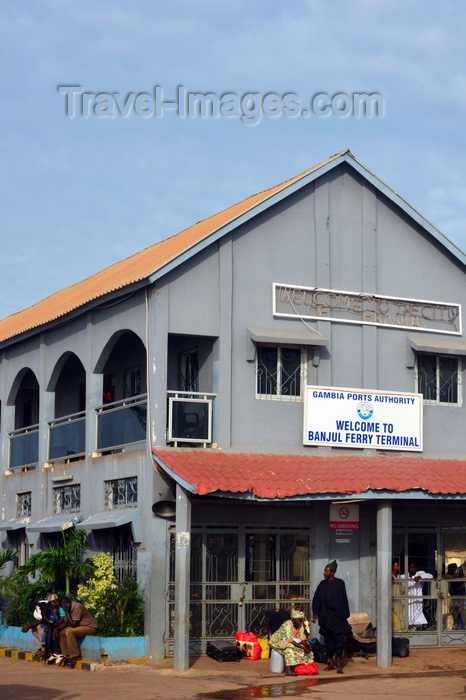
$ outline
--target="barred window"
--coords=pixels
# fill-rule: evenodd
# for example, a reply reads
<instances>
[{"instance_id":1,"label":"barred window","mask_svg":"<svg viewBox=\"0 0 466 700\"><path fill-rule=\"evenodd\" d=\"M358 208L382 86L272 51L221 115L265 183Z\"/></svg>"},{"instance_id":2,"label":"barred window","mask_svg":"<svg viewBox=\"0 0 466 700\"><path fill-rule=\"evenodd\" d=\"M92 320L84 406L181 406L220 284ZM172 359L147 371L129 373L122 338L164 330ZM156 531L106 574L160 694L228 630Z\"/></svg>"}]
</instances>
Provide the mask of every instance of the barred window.
<instances>
[{"instance_id":1,"label":"barred window","mask_svg":"<svg viewBox=\"0 0 466 700\"><path fill-rule=\"evenodd\" d=\"M300 399L302 395L304 368L304 355L299 348L258 346L257 350L256 371L256 398Z\"/></svg>"},{"instance_id":2,"label":"barred window","mask_svg":"<svg viewBox=\"0 0 466 700\"><path fill-rule=\"evenodd\" d=\"M104 507L109 510L122 508L133 507L137 506L137 477L132 477L113 480L104 482Z\"/></svg>"},{"instance_id":3,"label":"barred window","mask_svg":"<svg viewBox=\"0 0 466 700\"><path fill-rule=\"evenodd\" d=\"M417 357L417 391L423 395L425 403L440 405L461 405L461 394L460 390L461 382L461 361L458 357L450 355L446 356L430 354L419 354Z\"/></svg>"},{"instance_id":4,"label":"barred window","mask_svg":"<svg viewBox=\"0 0 466 700\"><path fill-rule=\"evenodd\" d=\"M31 516L31 492L25 492L16 494L16 518L25 518Z\"/></svg>"},{"instance_id":5,"label":"barred window","mask_svg":"<svg viewBox=\"0 0 466 700\"><path fill-rule=\"evenodd\" d=\"M54 514L79 512L80 508L80 484L73 484L54 488L53 490Z\"/></svg>"},{"instance_id":6,"label":"barred window","mask_svg":"<svg viewBox=\"0 0 466 700\"><path fill-rule=\"evenodd\" d=\"M100 551L106 552L112 555L115 579L122 582L126 577L137 578L137 555L138 547L134 541L130 524L126 524L118 527L108 528L95 531L96 542Z\"/></svg>"}]
</instances>

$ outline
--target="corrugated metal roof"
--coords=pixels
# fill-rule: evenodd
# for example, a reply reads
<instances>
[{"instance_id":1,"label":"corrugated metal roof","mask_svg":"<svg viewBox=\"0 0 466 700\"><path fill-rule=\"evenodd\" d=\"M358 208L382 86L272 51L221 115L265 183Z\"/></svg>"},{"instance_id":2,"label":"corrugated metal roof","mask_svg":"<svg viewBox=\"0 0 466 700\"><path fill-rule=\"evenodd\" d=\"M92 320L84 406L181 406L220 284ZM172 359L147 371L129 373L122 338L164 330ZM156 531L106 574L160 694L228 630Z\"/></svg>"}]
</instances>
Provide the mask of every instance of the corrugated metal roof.
<instances>
[{"instance_id":1,"label":"corrugated metal roof","mask_svg":"<svg viewBox=\"0 0 466 700\"><path fill-rule=\"evenodd\" d=\"M158 274L163 274L211 241L229 231L231 227L237 225L291 193L297 188L304 186L345 161L357 172L410 216L459 260L466 265L466 255L451 241L394 191L353 156L349 149L345 149L292 178L249 197L234 205L197 223L181 232L155 244L75 284L61 290L32 306L0 321L0 343L42 327L107 295L154 278Z\"/></svg>"},{"instance_id":2,"label":"corrugated metal roof","mask_svg":"<svg viewBox=\"0 0 466 700\"><path fill-rule=\"evenodd\" d=\"M218 213L199 222L179 233L155 244L75 284L61 290L32 306L0 321L0 342L51 322L105 295L124 288L148 278L168 263L187 251L202 240L307 175L347 153L348 149L334 155L300 174L280 184L251 196L244 200Z\"/></svg>"},{"instance_id":3,"label":"corrugated metal roof","mask_svg":"<svg viewBox=\"0 0 466 700\"><path fill-rule=\"evenodd\" d=\"M158 450L153 449L153 455L160 468L173 476L179 477L192 492L201 495L218 492L250 494L258 498L283 498L315 494L362 494L368 491L384 491L401 492L419 489L428 494L451 495L466 495L466 461L398 457L324 456L222 453L218 451Z\"/></svg>"}]
</instances>

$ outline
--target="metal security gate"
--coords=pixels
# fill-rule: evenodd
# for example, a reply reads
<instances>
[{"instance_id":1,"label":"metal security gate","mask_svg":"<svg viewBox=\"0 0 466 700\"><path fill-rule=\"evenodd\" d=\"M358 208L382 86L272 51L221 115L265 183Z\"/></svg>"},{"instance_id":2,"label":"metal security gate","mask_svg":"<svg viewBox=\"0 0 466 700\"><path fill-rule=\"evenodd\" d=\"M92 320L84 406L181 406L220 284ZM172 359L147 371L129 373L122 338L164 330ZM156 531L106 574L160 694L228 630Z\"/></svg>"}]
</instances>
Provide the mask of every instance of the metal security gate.
<instances>
[{"instance_id":1,"label":"metal security gate","mask_svg":"<svg viewBox=\"0 0 466 700\"><path fill-rule=\"evenodd\" d=\"M287 528L261 529L255 526L193 528L191 539L190 630L190 655L204 654L207 641L219 638L234 639L236 631L245 630L253 632L259 637L266 635L265 615L268 610L298 608L303 609L308 617L310 613L310 530ZM175 585L174 577L175 539L172 531L171 539L167 628L169 632L167 654L173 654Z\"/></svg>"},{"instance_id":2,"label":"metal security gate","mask_svg":"<svg viewBox=\"0 0 466 700\"><path fill-rule=\"evenodd\" d=\"M418 529L410 527L394 530L392 551L394 559L399 565L400 575L392 577L392 624L394 635L409 637L411 646L466 646L466 528L444 528L440 527ZM424 572L417 582L414 574L418 572Z\"/></svg>"}]
</instances>

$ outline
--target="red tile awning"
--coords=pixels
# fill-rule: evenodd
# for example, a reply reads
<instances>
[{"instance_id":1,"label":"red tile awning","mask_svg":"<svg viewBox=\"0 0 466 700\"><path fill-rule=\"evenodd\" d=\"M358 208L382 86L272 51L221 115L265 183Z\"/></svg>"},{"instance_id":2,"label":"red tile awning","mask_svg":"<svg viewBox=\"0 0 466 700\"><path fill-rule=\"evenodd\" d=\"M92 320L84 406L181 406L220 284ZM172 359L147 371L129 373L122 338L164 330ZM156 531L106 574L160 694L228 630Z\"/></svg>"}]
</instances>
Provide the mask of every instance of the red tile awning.
<instances>
[{"instance_id":1,"label":"red tile awning","mask_svg":"<svg viewBox=\"0 0 466 700\"><path fill-rule=\"evenodd\" d=\"M401 492L419 490L428 494L449 495L466 495L466 461L398 457L324 456L229 453L200 450L153 450L153 456L159 470L172 477L190 491L199 495L228 493L233 494L249 494L257 498L287 498L322 494L359 494L376 491Z\"/></svg>"}]
</instances>

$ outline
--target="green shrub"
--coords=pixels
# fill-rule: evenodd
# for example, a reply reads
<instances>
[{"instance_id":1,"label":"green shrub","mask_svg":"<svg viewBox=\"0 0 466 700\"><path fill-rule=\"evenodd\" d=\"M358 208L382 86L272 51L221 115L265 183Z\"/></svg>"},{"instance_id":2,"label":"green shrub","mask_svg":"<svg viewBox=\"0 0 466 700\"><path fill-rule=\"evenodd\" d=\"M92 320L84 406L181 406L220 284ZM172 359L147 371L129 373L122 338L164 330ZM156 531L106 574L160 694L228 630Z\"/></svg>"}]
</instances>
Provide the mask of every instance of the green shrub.
<instances>
[{"instance_id":1,"label":"green shrub","mask_svg":"<svg viewBox=\"0 0 466 700\"><path fill-rule=\"evenodd\" d=\"M11 575L7 577L3 583L2 590L2 609L3 621L6 625L19 626L32 622L32 612L31 605L40 599L45 597L49 591L46 585L41 581L31 582L27 573L20 568Z\"/></svg>"},{"instance_id":2,"label":"green shrub","mask_svg":"<svg viewBox=\"0 0 466 700\"><path fill-rule=\"evenodd\" d=\"M86 540L86 532L78 530L74 525L62 531L59 546L53 546L46 550L30 555L25 564L19 567L8 577L1 582L3 621L9 625L19 626L32 622L32 605L52 592L65 594L69 597L75 597L78 581L83 577L93 572L92 562L88 559L83 559L83 552Z\"/></svg>"},{"instance_id":3,"label":"green shrub","mask_svg":"<svg viewBox=\"0 0 466 700\"><path fill-rule=\"evenodd\" d=\"M70 588L69 597L84 604L95 617L99 626L98 635L107 637L118 636L142 636L144 632L144 606L142 593L136 581L128 576L119 583L115 582L112 557L108 554L101 553L94 556L92 562L88 561L83 564L80 558L81 548L72 545L76 545L75 533L70 533L71 537L65 541L67 570L71 573L65 577L63 569L59 572L54 568L59 560L58 551L39 553L30 557L24 566L20 567L2 582L2 598L0 602L4 623L8 625L21 626L32 621L32 605L52 592L64 593L67 583ZM85 571L93 571L86 584L78 584L77 576ZM40 575L36 581L30 581L36 572ZM73 561L72 551L75 552L77 563ZM53 584L54 576L56 581L63 589ZM83 544L81 538L77 544Z\"/></svg>"},{"instance_id":4,"label":"green shrub","mask_svg":"<svg viewBox=\"0 0 466 700\"><path fill-rule=\"evenodd\" d=\"M137 582L129 576L118 583L114 581L113 563L110 555L101 553L93 556L94 573L85 585L79 585L77 593L79 601L83 603L95 617L99 625L98 634L102 636L142 636L144 632L144 611L143 598Z\"/></svg>"},{"instance_id":5,"label":"green shrub","mask_svg":"<svg viewBox=\"0 0 466 700\"><path fill-rule=\"evenodd\" d=\"M108 554L100 553L93 557L94 573L88 580L86 584L80 584L77 588L77 595L79 599L92 613L96 618L98 622L105 612L105 601L108 593L115 587L113 563L112 557Z\"/></svg>"},{"instance_id":6,"label":"green shrub","mask_svg":"<svg viewBox=\"0 0 466 700\"><path fill-rule=\"evenodd\" d=\"M132 577L127 577L108 591L104 601L105 605L105 612L98 619L99 629L98 634L104 637L119 636L128 637L144 635L144 607L142 594L136 581Z\"/></svg>"}]
</instances>

